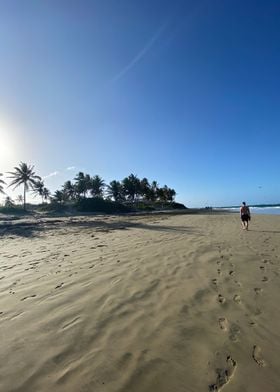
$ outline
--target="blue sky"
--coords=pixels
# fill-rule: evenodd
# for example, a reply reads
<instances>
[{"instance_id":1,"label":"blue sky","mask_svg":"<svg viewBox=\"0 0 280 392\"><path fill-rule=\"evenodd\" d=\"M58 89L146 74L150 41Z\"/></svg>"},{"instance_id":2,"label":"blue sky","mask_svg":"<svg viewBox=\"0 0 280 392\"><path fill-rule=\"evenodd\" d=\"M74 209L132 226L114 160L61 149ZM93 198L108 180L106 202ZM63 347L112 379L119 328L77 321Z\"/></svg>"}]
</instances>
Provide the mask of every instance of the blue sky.
<instances>
[{"instance_id":1,"label":"blue sky","mask_svg":"<svg viewBox=\"0 0 280 392\"><path fill-rule=\"evenodd\" d=\"M108 182L114 179L121 179L131 172L174 188L178 194L177 199L189 206L221 205L238 204L244 199L249 203L267 203L280 202L279 168L280 116L279 104L280 92L280 1L256 1L118 0L1 0L0 5L0 172L6 172L21 161L34 164L37 172L45 178L46 185L53 191L81 170L100 175Z\"/></svg>"}]
</instances>

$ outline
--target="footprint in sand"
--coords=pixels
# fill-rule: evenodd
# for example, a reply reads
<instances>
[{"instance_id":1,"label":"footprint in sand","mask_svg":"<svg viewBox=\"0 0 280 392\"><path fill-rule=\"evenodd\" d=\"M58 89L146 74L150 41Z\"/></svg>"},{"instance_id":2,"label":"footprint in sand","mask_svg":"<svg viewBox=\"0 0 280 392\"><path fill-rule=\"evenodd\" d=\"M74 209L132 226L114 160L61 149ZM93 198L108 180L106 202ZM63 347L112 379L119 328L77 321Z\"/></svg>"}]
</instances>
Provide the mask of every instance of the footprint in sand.
<instances>
[{"instance_id":1,"label":"footprint in sand","mask_svg":"<svg viewBox=\"0 0 280 392\"><path fill-rule=\"evenodd\" d=\"M232 270L230 272L229 270L229 275L232 276L236 273L234 272L236 271Z\"/></svg>"},{"instance_id":2,"label":"footprint in sand","mask_svg":"<svg viewBox=\"0 0 280 392\"><path fill-rule=\"evenodd\" d=\"M262 288L254 288L254 290L257 295L261 294L262 290L263 292Z\"/></svg>"},{"instance_id":3,"label":"footprint in sand","mask_svg":"<svg viewBox=\"0 0 280 392\"><path fill-rule=\"evenodd\" d=\"M64 284L64 282L62 282L62 283L56 286L55 289L61 288Z\"/></svg>"},{"instance_id":4,"label":"footprint in sand","mask_svg":"<svg viewBox=\"0 0 280 392\"><path fill-rule=\"evenodd\" d=\"M255 315L258 316L262 314L262 310L260 308L256 308L254 312Z\"/></svg>"},{"instance_id":5,"label":"footprint in sand","mask_svg":"<svg viewBox=\"0 0 280 392\"><path fill-rule=\"evenodd\" d=\"M238 341L238 337L240 333L240 329L238 325L234 323L233 323L230 328L229 339L234 342L237 342Z\"/></svg>"},{"instance_id":6,"label":"footprint in sand","mask_svg":"<svg viewBox=\"0 0 280 392\"><path fill-rule=\"evenodd\" d=\"M227 331L228 329L228 320L224 317L220 317L218 321L220 328L221 329L224 331Z\"/></svg>"},{"instance_id":7,"label":"footprint in sand","mask_svg":"<svg viewBox=\"0 0 280 392\"><path fill-rule=\"evenodd\" d=\"M264 276L262 279L263 282L267 282L268 281L268 277Z\"/></svg>"},{"instance_id":8,"label":"footprint in sand","mask_svg":"<svg viewBox=\"0 0 280 392\"><path fill-rule=\"evenodd\" d=\"M264 264L268 264L268 263L273 265L274 264L271 260L265 259L263 261Z\"/></svg>"},{"instance_id":9,"label":"footprint in sand","mask_svg":"<svg viewBox=\"0 0 280 392\"><path fill-rule=\"evenodd\" d=\"M213 280L212 278L212 283L215 285L217 285L218 280L215 278Z\"/></svg>"},{"instance_id":10,"label":"footprint in sand","mask_svg":"<svg viewBox=\"0 0 280 392\"><path fill-rule=\"evenodd\" d=\"M218 302L222 304L224 304L226 300L220 293L218 296Z\"/></svg>"},{"instance_id":11,"label":"footprint in sand","mask_svg":"<svg viewBox=\"0 0 280 392\"><path fill-rule=\"evenodd\" d=\"M217 269L217 273L220 275L221 274L221 270L219 269Z\"/></svg>"},{"instance_id":12,"label":"footprint in sand","mask_svg":"<svg viewBox=\"0 0 280 392\"><path fill-rule=\"evenodd\" d=\"M21 299L21 301L23 301L29 298L33 298L37 296L35 294L33 295L27 296Z\"/></svg>"},{"instance_id":13,"label":"footprint in sand","mask_svg":"<svg viewBox=\"0 0 280 392\"><path fill-rule=\"evenodd\" d=\"M216 381L214 384L209 385L209 392L217 392L221 390L223 386L227 384L230 381L234 374L237 365L236 361L231 358L231 356L228 356L226 360L226 367L222 369L216 369L217 376Z\"/></svg>"},{"instance_id":14,"label":"footprint in sand","mask_svg":"<svg viewBox=\"0 0 280 392\"><path fill-rule=\"evenodd\" d=\"M255 345L254 345L253 349L252 356L255 361L260 367L264 367L265 366L265 362L263 358L262 359L261 348L259 346Z\"/></svg>"},{"instance_id":15,"label":"footprint in sand","mask_svg":"<svg viewBox=\"0 0 280 392\"><path fill-rule=\"evenodd\" d=\"M249 325L252 327L256 326L258 324L256 322L251 320L250 322L249 320Z\"/></svg>"},{"instance_id":16,"label":"footprint in sand","mask_svg":"<svg viewBox=\"0 0 280 392\"><path fill-rule=\"evenodd\" d=\"M263 266L258 267L263 271L265 270L265 267Z\"/></svg>"},{"instance_id":17,"label":"footprint in sand","mask_svg":"<svg viewBox=\"0 0 280 392\"><path fill-rule=\"evenodd\" d=\"M239 295L235 295L233 298L234 302L238 304L242 303L241 302L241 297Z\"/></svg>"}]
</instances>

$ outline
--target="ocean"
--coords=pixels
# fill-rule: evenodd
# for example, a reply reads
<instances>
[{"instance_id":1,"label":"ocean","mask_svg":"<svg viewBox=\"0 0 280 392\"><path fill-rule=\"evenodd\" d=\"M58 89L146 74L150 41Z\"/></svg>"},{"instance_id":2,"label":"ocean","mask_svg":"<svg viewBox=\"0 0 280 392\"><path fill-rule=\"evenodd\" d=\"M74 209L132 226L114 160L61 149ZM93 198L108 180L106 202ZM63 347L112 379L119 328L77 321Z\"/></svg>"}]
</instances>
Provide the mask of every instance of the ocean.
<instances>
[{"instance_id":1,"label":"ocean","mask_svg":"<svg viewBox=\"0 0 280 392\"><path fill-rule=\"evenodd\" d=\"M250 207L251 214L259 214L280 215L280 206L270 207L252 207L248 206ZM239 208L233 207L231 208L224 208L225 210L229 210L239 212ZM223 208L219 208L220 211Z\"/></svg>"}]
</instances>

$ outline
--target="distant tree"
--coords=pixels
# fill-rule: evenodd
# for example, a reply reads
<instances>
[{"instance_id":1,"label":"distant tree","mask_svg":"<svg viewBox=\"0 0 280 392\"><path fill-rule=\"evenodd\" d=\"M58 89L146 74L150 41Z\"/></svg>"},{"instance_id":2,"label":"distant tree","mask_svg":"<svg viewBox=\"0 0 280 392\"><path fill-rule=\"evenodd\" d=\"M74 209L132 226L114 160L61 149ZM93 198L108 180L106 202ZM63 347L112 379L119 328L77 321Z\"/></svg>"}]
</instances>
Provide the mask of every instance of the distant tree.
<instances>
[{"instance_id":1,"label":"distant tree","mask_svg":"<svg viewBox=\"0 0 280 392\"><path fill-rule=\"evenodd\" d=\"M75 199L76 193L76 188L74 184L70 181L69 180L65 182L63 186L63 191L65 195L66 195L69 200L71 200Z\"/></svg>"},{"instance_id":2,"label":"distant tree","mask_svg":"<svg viewBox=\"0 0 280 392\"><path fill-rule=\"evenodd\" d=\"M122 182L123 189L125 194L129 200L134 201L141 192L140 180L139 179L136 175L132 174L128 175L130 176L124 178Z\"/></svg>"},{"instance_id":3,"label":"distant tree","mask_svg":"<svg viewBox=\"0 0 280 392\"><path fill-rule=\"evenodd\" d=\"M150 199L151 201L155 201L158 197L158 190L159 186L157 182L158 181L152 181L151 186L151 190Z\"/></svg>"},{"instance_id":4,"label":"distant tree","mask_svg":"<svg viewBox=\"0 0 280 392\"><path fill-rule=\"evenodd\" d=\"M49 189L48 189L45 187L44 187L42 192L42 196L44 201L47 202L47 201L50 197L51 193L50 193Z\"/></svg>"},{"instance_id":5,"label":"distant tree","mask_svg":"<svg viewBox=\"0 0 280 392\"><path fill-rule=\"evenodd\" d=\"M176 195L176 191L174 189L168 188L167 193L167 200L171 202L174 201Z\"/></svg>"},{"instance_id":6,"label":"distant tree","mask_svg":"<svg viewBox=\"0 0 280 392\"><path fill-rule=\"evenodd\" d=\"M163 202L167 201L166 192L164 188L165 187L161 187L157 189L157 197L159 200L159 201Z\"/></svg>"},{"instance_id":7,"label":"distant tree","mask_svg":"<svg viewBox=\"0 0 280 392\"><path fill-rule=\"evenodd\" d=\"M3 187L3 185L7 184L5 182L5 181L0 178L0 193L5 194ZM0 172L0 177L3 176L2 172L1 174Z\"/></svg>"},{"instance_id":8,"label":"distant tree","mask_svg":"<svg viewBox=\"0 0 280 392\"><path fill-rule=\"evenodd\" d=\"M96 175L95 176L91 178L90 192L93 197L102 197L105 186L105 182L104 181L100 176Z\"/></svg>"},{"instance_id":9,"label":"distant tree","mask_svg":"<svg viewBox=\"0 0 280 392\"><path fill-rule=\"evenodd\" d=\"M8 173L12 175L8 178L12 178L12 181L9 186L14 186L14 189L21 185L22 183L24 186L24 191L23 195L24 203L24 209L26 209L26 193L29 189L29 187L33 185L34 186L37 181L42 179L41 178L41 177L36 175L34 171L34 166L27 165L26 163L21 162L18 167L14 167L14 172L10 172Z\"/></svg>"},{"instance_id":10,"label":"distant tree","mask_svg":"<svg viewBox=\"0 0 280 392\"><path fill-rule=\"evenodd\" d=\"M147 200L151 200L151 187L147 178L143 178L140 182L140 193L142 197L143 198Z\"/></svg>"},{"instance_id":11,"label":"distant tree","mask_svg":"<svg viewBox=\"0 0 280 392\"><path fill-rule=\"evenodd\" d=\"M22 195L18 195L16 200L19 205L22 205L23 203L23 196Z\"/></svg>"},{"instance_id":12,"label":"distant tree","mask_svg":"<svg viewBox=\"0 0 280 392\"><path fill-rule=\"evenodd\" d=\"M14 207L15 205L15 204L11 197L9 196L7 196L4 202L5 207Z\"/></svg>"},{"instance_id":13,"label":"distant tree","mask_svg":"<svg viewBox=\"0 0 280 392\"><path fill-rule=\"evenodd\" d=\"M33 196L40 196L42 198L42 202L43 204L44 196L44 182L41 180L37 180L39 181L36 181L34 185L32 185L33 192L31 192L35 195Z\"/></svg>"},{"instance_id":14,"label":"distant tree","mask_svg":"<svg viewBox=\"0 0 280 392\"><path fill-rule=\"evenodd\" d=\"M79 172L76 176L74 180L76 181L75 183L75 187L76 191L79 196L82 194L85 199L87 193L91 188L91 179L89 174L86 174L86 176L83 172Z\"/></svg>"},{"instance_id":15,"label":"distant tree","mask_svg":"<svg viewBox=\"0 0 280 392\"><path fill-rule=\"evenodd\" d=\"M125 200L123 187L122 185L119 181L113 180L113 182L112 180L107 188L107 192L110 198L112 198L116 201L119 202Z\"/></svg>"},{"instance_id":16,"label":"distant tree","mask_svg":"<svg viewBox=\"0 0 280 392\"><path fill-rule=\"evenodd\" d=\"M174 199L176 195L176 194L175 190L170 188L167 185L163 185L165 186L161 188L158 188L157 193L157 195L160 201L165 202L170 201L168 202L172 202Z\"/></svg>"},{"instance_id":17,"label":"distant tree","mask_svg":"<svg viewBox=\"0 0 280 392\"><path fill-rule=\"evenodd\" d=\"M60 203L60 204L64 202L65 198L65 194L62 192L64 191L56 190L52 198L52 201L56 203Z\"/></svg>"}]
</instances>

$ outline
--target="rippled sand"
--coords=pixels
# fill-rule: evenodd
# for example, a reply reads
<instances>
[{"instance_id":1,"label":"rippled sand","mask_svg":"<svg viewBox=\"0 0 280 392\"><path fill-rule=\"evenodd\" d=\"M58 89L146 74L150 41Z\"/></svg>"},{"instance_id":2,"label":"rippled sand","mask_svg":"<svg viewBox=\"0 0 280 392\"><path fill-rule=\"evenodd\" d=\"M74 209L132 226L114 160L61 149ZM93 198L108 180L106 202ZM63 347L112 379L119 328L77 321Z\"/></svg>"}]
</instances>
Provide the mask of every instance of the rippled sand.
<instances>
[{"instance_id":1,"label":"rippled sand","mask_svg":"<svg viewBox=\"0 0 280 392\"><path fill-rule=\"evenodd\" d=\"M275 392L280 390L279 355L280 349L279 285L280 263L280 216L254 216L249 232L241 230L238 214L222 215L181 215L171 216L71 218L16 222L10 226L0 227L0 323L1 342L0 359L1 366L0 391L42 392L46 391L89 392L199 392L224 390L228 392Z\"/></svg>"}]
</instances>

